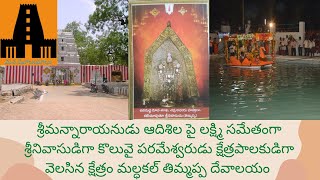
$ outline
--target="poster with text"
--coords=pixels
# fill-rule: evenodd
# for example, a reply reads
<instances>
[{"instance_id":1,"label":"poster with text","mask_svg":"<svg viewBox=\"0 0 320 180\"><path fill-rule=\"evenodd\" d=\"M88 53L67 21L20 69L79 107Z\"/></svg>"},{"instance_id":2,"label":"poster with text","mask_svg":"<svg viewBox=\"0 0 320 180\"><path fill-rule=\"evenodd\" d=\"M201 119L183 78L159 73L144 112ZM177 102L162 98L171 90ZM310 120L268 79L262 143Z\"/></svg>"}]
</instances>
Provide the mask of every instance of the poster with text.
<instances>
[{"instance_id":1,"label":"poster with text","mask_svg":"<svg viewBox=\"0 0 320 180\"><path fill-rule=\"evenodd\" d=\"M130 46L131 76L133 76L131 86L133 93L131 97L131 104L132 108L131 119L208 119L209 115L209 42L208 1L154 1L150 2L140 1L130 1Z\"/></svg>"}]
</instances>

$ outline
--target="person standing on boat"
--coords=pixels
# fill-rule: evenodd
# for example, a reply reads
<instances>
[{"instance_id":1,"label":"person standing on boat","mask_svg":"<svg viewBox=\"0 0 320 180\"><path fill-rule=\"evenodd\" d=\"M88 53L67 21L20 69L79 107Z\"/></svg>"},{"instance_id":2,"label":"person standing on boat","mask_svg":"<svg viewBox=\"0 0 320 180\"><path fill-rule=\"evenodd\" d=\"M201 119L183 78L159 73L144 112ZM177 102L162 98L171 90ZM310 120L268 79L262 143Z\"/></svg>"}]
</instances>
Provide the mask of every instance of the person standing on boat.
<instances>
[{"instance_id":1,"label":"person standing on boat","mask_svg":"<svg viewBox=\"0 0 320 180\"><path fill-rule=\"evenodd\" d=\"M249 41L248 44L247 48L247 52L251 53L252 52L252 48L251 41Z\"/></svg>"},{"instance_id":2,"label":"person standing on boat","mask_svg":"<svg viewBox=\"0 0 320 180\"><path fill-rule=\"evenodd\" d=\"M266 44L264 46L266 50L266 54L270 54L270 43L267 41L263 42Z\"/></svg>"},{"instance_id":3,"label":"person standing on boat","mask_svg":"<svg viewBox=\"0 0 320 180\"><path fill-rule=\"evenodd\" d=\"M243 44L240 49L240 53L243 52L243 53L247 52L247 51L244 44Z\"/></svg>"},{"instance_id":4,"label":"person standing on boat","mask_svg":"<svg viewBox=\"0 0 320 180\"><path fill-rule=\"evenodd\" d=\"M246 57L245 54L246 53L241 51L240 54L240 59L241 65Z\"/></svg>"},{"instance_id":5,"label":"person standing on boat","mask_svg":"<svg viewBox=\"0 0 320 180\"><path fill-rule=\"evenodd\" d=\"M229 46L230 56L235 56L235 47L233 43L232 43L230 47Z\"/></svg>"},{"instance_id":6,"label":"person standing on boat","mask_svg":"<svg viewBox=\"0 0 320 180\"><path fill-rule=\"evenodd\" d=\"M299 56L302 56L303 42L300 36L297 44L298 44L298 52Z\"/></svg>"},{"instance_id":7,"label":"person standing on boat","mask_svg":"<svg viewBox=\"0 0 320 180\"><path fill-rule=\"evenodd\" d=\"M265 50L264 46L261 46L259 50L259 58L262 60L266 60L266 55L265 57L266 48Z\"/></svg>"},{"instance_id":8,"label":"person standing on boat","mask_svg":"<svg viewBox=\"0 0 320 180\"><path fill-rule=\"evenodd\" d=\"M239 48L240 54L240 62L242 63L245 58L245 54L247 51L244 43L245 43L243 40L240 50Z\"/></svg>"},{"instance_id":9,"label":"person standing on boat","mask_svg":"<svg viewBox=\"0 0 320 180\"><path fill-rule=\"evenodd\" d=\"M259 58L259 49L257 45L258 44L255 44L252 49L252 53L254 60L255 63L258 64L259 64L260 60L259 62L260 59Z\"/></svg>"}]
</instances>

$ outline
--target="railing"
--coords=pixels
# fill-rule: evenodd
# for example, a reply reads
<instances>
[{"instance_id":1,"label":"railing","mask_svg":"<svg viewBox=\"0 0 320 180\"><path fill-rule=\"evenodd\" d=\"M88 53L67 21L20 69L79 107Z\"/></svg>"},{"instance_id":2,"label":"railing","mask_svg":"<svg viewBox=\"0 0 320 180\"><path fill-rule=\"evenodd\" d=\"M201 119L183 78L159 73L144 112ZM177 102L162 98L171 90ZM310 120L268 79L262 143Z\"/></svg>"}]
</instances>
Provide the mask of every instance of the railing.
<instances>
[{"instance_id":1,"label":"railing","mask_svg":"<svg viewBox=\"0 0 320 180\"><path fill-rule=\"evenodd\" d=\"M295 24L276 24L276 32L299 32L299 24L297 23ZM250 29L251 31L252 32L265 33L270 31L270 27L267 25L261 24L263 25L251 25ZM231 34L234 33L244 33L245 31L245 29L241 27L239 30L239 26L235 25L231 25L230 30L231 28Z\"/></svg>"},{"instance_id":2,"label":"railing","mask_svg":"<svg viewBox=\"0 0 320 180\"><path fill-rule=\"evenodd\" d=\"M279 32L299 32L299 24L277 24L276 27L276 31Z\"/></svg>"}]
</instances>

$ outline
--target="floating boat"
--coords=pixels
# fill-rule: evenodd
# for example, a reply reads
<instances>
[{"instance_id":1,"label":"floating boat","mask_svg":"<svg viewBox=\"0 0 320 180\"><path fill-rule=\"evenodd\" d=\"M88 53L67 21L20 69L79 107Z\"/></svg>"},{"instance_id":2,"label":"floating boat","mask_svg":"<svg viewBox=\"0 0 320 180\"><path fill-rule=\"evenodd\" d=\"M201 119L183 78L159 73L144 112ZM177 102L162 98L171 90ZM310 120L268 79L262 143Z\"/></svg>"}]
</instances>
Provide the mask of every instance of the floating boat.
<instances>
[{"instance_id":1,"label":"floating boat","mask_svg":"<svg viewBox=\"0 0 320 180\"><path fill-rule=\"evenodd\" d=\"M265 69L270 68L273 66L274 62L272 61L261 61L256 63L252 63L248 60L247 59L245 60L241 63L239 60L235 59L236 60L231 60L230 63L226 64L225 67L238 68L248 69L257 70ZM237 62L234 62L235 61Z\"/></svg>"},{"instance_id":2,"label":"floating boat","mask_svg":"<svg viewBox=\"0 0 320 180\"><path fill-rule=\"evenodd\" d=\"M269 65L257 65L247 66L243 65L239 66L229 65L225 65L225 67L236 68L249 69L256 70L260 70L267 69L272 67L272 64L267 64Z\"/></svg>"},{"instance_id":3,"label":"floating boat","mask_svg":"<svg viewBox=\"0 0 320 180\"><path fill-rule=\"evenodd\" d=\"M225 51L226 67L247 69L258 70L264 69L271 68L274 63L275 57L275 46L274 35L271 33L259 33L255 34L233 35L225 37L225 47L226 47ZM270 52L271 56L265 54Z\"/></svg>"}]
</instances>

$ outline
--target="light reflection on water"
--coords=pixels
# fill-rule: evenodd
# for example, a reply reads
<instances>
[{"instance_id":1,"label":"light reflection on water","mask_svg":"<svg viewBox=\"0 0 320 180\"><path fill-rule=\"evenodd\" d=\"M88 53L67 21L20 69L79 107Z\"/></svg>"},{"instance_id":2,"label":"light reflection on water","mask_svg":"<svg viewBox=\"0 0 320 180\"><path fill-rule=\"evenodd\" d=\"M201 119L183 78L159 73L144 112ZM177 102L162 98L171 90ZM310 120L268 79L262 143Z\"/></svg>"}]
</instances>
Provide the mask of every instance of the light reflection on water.
<instances>
[{"instance_id":1,"label":"light reflection on water","mask_svg":"<svg viewBox=\"0 0 320 180\"><path fill-rule=\"evenodd\" d=\"M320 62L314 63L303 61L288 61L278 60L276 65L273 68L264 70L254 70L234 68L224 68L222 63L211 63L210 96L211 94L211 119L227 120L228 119L237 119L242 120L249 119L285 119L289 120L320 119Z\"/></svg>"}]
</instances>

